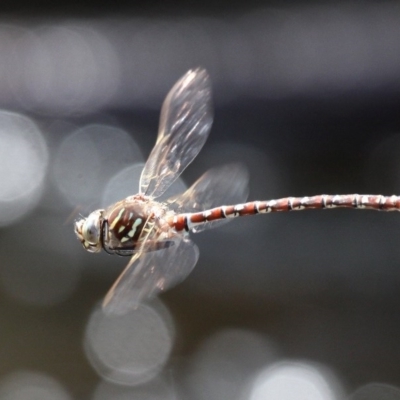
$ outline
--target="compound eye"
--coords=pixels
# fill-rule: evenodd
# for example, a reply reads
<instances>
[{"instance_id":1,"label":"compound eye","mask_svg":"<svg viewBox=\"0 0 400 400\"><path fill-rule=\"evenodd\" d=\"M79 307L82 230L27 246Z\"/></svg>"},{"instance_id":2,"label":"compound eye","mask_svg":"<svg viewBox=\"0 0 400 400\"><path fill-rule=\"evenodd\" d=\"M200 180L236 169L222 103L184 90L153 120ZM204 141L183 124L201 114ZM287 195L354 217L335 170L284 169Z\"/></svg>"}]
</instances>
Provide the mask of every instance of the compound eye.
<instances>
[{"instance_id":1,"label":"compound eye","mask_svg":"<svg viewBox=\"0 0 400 400\"><path fill-rule=\"evenodd\" d=\"M99 217L100 217L98 212L93 212L95 213L90 214L86 220L83 225L82 232L82 234L85 240L91 244L95 245L98 244L100 236L100 221Z\"/></svg>"}]
</instances>

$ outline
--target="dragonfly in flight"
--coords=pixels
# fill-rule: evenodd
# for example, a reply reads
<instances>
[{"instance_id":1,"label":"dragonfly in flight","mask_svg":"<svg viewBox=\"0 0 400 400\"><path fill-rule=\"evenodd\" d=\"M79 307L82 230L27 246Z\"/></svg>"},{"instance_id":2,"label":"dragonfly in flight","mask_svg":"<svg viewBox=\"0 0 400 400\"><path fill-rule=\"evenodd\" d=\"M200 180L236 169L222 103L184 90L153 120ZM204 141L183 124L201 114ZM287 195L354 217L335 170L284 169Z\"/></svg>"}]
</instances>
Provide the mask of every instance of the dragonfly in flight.
<instances>
[{"instance_id":1,"label":"dragonfly in flight","mask_svg":"<svg viewBox=\"0 0 400 400\"><path fill-rule=\"evenodd\" d=\"M130 261L106 295L103 306L112 312L123 312L138 305L141 301L150 298L182 281L193 269L199 257L199 250L189 237L189 232L197 232L220 225L234 217L276 212L312 209L327 209L340 207L389 211L400 211L400 197L394 196L352 194L348 195L320 195L308 197L289 197L273 200L245 202L247 197L247 175L243 167L235 164L209 170L186 191L165 201L157 201L199 153L209 134L213 119L210 78L205 69L199 68L187 72L171 89L162 105L157 141L142 171L138 194L130 196L106 208L94 211L90 215L75 222L75 233L85 249L94 253L104 250L108 253L131 257Z\"/></svg>"}]
</instances>

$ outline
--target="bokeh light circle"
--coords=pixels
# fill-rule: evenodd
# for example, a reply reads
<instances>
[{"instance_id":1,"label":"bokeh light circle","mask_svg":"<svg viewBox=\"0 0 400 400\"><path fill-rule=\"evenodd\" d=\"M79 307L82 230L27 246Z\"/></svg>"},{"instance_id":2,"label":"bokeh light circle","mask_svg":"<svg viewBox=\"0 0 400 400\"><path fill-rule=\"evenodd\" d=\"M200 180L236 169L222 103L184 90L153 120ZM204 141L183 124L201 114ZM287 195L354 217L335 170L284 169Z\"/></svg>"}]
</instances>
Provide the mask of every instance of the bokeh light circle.
<instances>
[{"instance_id":1,"label":"bokeh light circle","mask_svg":"<svg viewBox=\"0 0 400 400\"><path fill-rule=\"evenodd\" d=\"M93 209L99 206L104 188L109 179L122 169L135 162L143 161L139 147L125 131L119 128L96 124L80 128L65 138L58 151L54 165L53 178L57 186L68 202L72 205L90 205Z\"/></svg>"},{"instance_id":2,"label":"bokeh light circle","mask_svg":"<svg viewBox=\"0 0 400 400\"><path fill-rule=\"evenodd\" d=\"M85 352L91 364L99 374L108 381L130 386L134 386L148 381L158 374L169 357L173 343L174 331L168 311L157 299L150 303L142 304L136 309L128 313L121 315L106 313L99 306L92 314L86 329L85 340Z\"/></svg>"},{"instance_id":3,"label":"bokeh light circle","mask_svg":"<svg viewBox=\"0 0 400 400\"><path fill-rule=\"evenodd\" d=\"M0 400L7 400L72 400L71 396L59 382L53 378L43 373L28 371L19 371L11 374L7 375L0 380Z\"/></svg>"},{"instance_id":4,"label":"bokeh light circle","mask_svg":"<svg viewBox=\"0 0 400 400\"><path fill-rule=\"evenodd\" d=\"M24 215L34 207L35 207L40 198L42 191L44 179L46 175L48 163L48 153L47 146L42 134L38 128L30 119L18 114L2 110L0 110L0 169L2 176L0 190L0 226L8 225Z\"/></svg>"},{"instance_id":5,"label":"bokeh light circle","mask_svg":"<svg viewBox=\"0 0 400 400\"><path fill-rule=\"evenodd\" d=\"M90 24L81 25L77 24L69 24L64 22L56 25L40 25L31 30L21 30L18 39L12 41L12 50L6 60L8 82L14 95L25 108L41 112L61 115L78 114L86 113L103 105L113 96L119 84L120 77L119 66L119 59L107 38L98 31L90 28Z\"/></svg>"},{"instance_id":6,"label":"bokeh light circle","mask_svg":"<svg viewBox=\"0 0 400 400\"><path fill-rule=\"evenodd\" d=\"M251 400L314 400L338 400L343 398L336 381L330 373L323 369L308 363L298 362L280 362L273 365L260 373L253 382L248 399Z\"/></svg>"},{"instance_id":7,"label":"bokeh light circle","mask_svg":"<svg viewBox=\"0 0 400 400\"><path fill-rule=\"evenodd\" d=\"M195 398L201 400L215 399L224 400L242 400L242 395L246 390L246 384L253 375L263 367L275 361L276 353L275 347L268 339L257 333L242 329L227 329L218 332L206 339L200 346L191 363L191 367L184 372L186 376L185 385L188 392Z\"/></svg>"},{"instance_id":8,"label":"bokeh light circle","mask_svg":"<svg viewBox=\"0 0 400 400\"><path fill-rule=\"evenodd\" d=\"M353 392L346 400L400 400L400 388L396 386L384 383L372 382L360 387Z\"/></svg>"}]
</instances>

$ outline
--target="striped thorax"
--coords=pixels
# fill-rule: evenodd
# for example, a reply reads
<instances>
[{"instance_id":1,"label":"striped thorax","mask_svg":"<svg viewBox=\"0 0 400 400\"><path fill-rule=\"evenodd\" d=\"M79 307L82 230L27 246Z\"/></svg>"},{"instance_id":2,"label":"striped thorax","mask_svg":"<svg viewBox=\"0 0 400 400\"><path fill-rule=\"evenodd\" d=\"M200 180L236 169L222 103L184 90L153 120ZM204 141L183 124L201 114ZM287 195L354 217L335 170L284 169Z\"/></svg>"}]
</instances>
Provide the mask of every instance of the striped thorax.
<instances>
[{"instance_id":1,"label":"striped thorax","mask_svg":"<svg viewBox=\"0 0 400 400\"><path fill-rule=\"evenodd\" d=\"M163 204L152 200L153 199L140 195L131 196L121 201L116 203L105 210L98 210L92 213L86 218L80 220L75 223L75 231L84 248L90 252L98 252L102 249L111 254L127 255L131 255L140 248L144 242L153 243L167 239L176 232L165 220L166 216L171 214Z\"/></svg>"}]
</instances>

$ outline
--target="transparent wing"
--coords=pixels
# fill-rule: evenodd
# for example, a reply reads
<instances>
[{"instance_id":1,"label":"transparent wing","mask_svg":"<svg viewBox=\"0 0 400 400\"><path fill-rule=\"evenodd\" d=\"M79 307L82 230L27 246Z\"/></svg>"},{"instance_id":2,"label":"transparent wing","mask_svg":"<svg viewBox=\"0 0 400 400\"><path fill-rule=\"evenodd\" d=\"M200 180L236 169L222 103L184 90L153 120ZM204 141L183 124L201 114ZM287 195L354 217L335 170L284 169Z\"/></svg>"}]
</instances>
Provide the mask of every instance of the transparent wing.
<instances>
[{"instance_id":1,"label":"transparent wing","mask_svg":"<svg viewBox=\"0 0 400 400\"><path fill-rule=\"evenodd\" d=\"M203 146L208 136L213 120L211 101L211 90L209 78L206 70L199 68L187 72L173 87L168 94L162 106L159 130L157 141L142 172L139 188L140 192L149 196L158 197L163 193L195 158Z\"/></svg>"},{"instance_id":2,"label":"transparent wing","mask_svg":"<svg viewBox=\"0 0 400 400\"><path fill-rule=\"evenodd\" d=\"M173 238L174 242L173 245L161 250L139 253L133 256L130 262L118 278L109 291L106 296L103 305L104 309L108 312L121 314L137 307L140 302L170 288L185 279L193 269L198 259L199 253L197 246L188 238L180 237Z\"/></svg>"},{"instance_id":3,"label":"transparent wing","mask_svg":"<svg viewBox=\"0 0 400 400\"><path fill-rule=\"evenodd\" d=\"M248 195L248 173L246 168L241 164L228 164L223 166L210 169L204 174L186 191L182 194L170 198L167 201L171 209L178 213L191 212L197 212L224 205L231 205L245 202ZM219 221L207 222L194 228L192 232L197 232L218 226L231 220L232 219L224 219Z\"/></svg>"}]
</instances>

